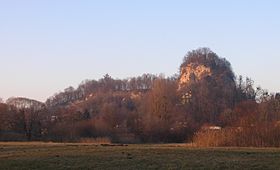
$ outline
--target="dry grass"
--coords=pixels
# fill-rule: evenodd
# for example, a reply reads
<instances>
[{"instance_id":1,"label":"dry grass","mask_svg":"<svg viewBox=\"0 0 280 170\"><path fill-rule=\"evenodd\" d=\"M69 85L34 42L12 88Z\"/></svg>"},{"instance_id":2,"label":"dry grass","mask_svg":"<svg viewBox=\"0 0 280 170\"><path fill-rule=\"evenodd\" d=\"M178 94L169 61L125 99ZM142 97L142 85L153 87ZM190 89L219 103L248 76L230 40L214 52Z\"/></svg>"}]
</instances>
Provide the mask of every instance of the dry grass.
<instances>
[{"instance_id":1,"label":"dry grass","mask_svg":"<svg viewBox=\"0 0 280 170\"><path fill-rule=\"evenodd\" d=\"M130 145L106 145L86 143L82 144L74 143L42 143L38 142L22 143L13 142L11 143L0 143L0 169L19 169L23 170L28 169L87 169L279 169L280 165L280 149L274 148L202 148L188 147L184 144Z\"/></svg>"},{"instance_id":2,"label":"dry grass","mask_svg":"<svg viewBox=\"0 0 280 170\"><path fill-rule=\"evenodd\" d=\"M100 144L110 144L112 143L110 138L104 137L100 137L96 138L82 138L80 139L80 143L85 143Z\"/></svg>"},{"instance_id":3,"label":"dry grass","mask_svg":"<svg viewBox=\"0 0 280 170\"><path fill-rule=\"evenodd\" d=\"M245 127L240 129L236 128L226 128L219 130L203 130L203 129L197 132L194 136L193 140L196 145L202 147L230 147L234 146L245 147L279 147L280 145L280 131L279 127L275 127L270 124L266 124L262 126L261 125L250 127Z\"/></svg>"}]
</instances>

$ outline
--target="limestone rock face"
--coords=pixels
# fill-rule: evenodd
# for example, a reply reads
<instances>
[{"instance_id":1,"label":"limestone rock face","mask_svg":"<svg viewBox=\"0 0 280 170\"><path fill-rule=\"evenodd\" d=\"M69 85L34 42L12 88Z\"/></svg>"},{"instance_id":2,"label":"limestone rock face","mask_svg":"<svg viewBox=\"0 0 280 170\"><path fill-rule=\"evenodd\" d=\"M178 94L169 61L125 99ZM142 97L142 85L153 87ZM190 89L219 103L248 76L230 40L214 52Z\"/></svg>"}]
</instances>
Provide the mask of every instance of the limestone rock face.
<instances>
[{"instance_id":1,"label":"limestone rock face","mask_svg":"<svg viewBox=\"0 0 280 170\"><path fill-rule=\"evenodd\" d=\"M180 86L183 85L187 85L189 82L194 81L198 81L208 76L210 76L212 75L211 68L207 67L207 66L191 63L185 67L181 68L180 73L181 71L180 76L181 74L179 81Z\"/></svg>"},{"instance_id":2,"label":"limestone rock face","mask_svg":"<svg viewBox=\"0 0 280 170\"><path fill-rule=\"evenodd\" d=\"M207 84L209 81L209 86L221 86L216 88L224 87L226 89L234 87L235 81L235 77L233 73L229 62L224 58L220 58L218 55L207 48L202 48L200 49L194 50L188 53L184 58L183 62L180 67L179 86L180 90L183 87L188 87L188 85L195 84L202 81Z\"/></svg>"}]
</instances>

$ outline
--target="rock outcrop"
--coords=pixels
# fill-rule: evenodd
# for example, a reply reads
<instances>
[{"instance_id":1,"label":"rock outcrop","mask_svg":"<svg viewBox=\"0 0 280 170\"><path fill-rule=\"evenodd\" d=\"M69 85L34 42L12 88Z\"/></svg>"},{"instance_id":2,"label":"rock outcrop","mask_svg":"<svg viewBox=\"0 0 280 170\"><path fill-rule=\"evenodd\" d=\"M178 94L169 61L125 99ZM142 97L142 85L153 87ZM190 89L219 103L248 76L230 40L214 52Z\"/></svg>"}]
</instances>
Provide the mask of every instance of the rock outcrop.
<instances>
[{"instance_id":1,"label":"rock outcrop","mask_svg":"<svg viewBox=\"0 0 280 170\"><path fill-rule=\"evenodd\" d=\"M216 54L209 49L205 48L200 49L196 50L190 52L185 56L184 61L180 68L179 85L180 89L181 88L185 86L188 86L189 84L198 82L207 78L211 78L213 80L217 81L222 82L226 85L227 84L234 84L234 73L232 72L230 64L226 59L218 57Z\"/></svg>"},{"instance_id":2,"label":"rock outcrop","mask_svg":"<svg viewBox=\"0 0 280 170\"><path fill-rule=\"evenodd\" d=\"M179 81L180 86L183 85L185 85L192 81L198 81L208 76L210 76L212 75L211 68L207 67L203 65L193 64L195 63L191 63L184 67L180 70L180 76L181 74Z\"/></svg>"}]
</instances>

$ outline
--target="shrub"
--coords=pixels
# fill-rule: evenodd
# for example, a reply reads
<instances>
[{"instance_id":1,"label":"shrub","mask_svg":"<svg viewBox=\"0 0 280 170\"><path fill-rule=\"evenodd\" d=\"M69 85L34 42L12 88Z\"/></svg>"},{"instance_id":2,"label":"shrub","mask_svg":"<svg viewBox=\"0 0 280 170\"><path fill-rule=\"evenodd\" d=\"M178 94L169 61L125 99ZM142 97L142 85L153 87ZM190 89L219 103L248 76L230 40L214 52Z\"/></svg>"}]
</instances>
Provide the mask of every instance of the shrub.
<instances>
[{"instance_id":1,"label":"shrub","mask_svg":"<svg viewBox=\"0 0 280 170\"><path fill-rule=\"evenodd\" d=\"M236 127L226 128L219 130L203 130L203 129L199 131L194 135L193 140L196 146L207 147L221 147L226 146L249 147L280 147L280 126L278 126L274 123L261 123L247 127Z\"/></svg>"}]
</instances>

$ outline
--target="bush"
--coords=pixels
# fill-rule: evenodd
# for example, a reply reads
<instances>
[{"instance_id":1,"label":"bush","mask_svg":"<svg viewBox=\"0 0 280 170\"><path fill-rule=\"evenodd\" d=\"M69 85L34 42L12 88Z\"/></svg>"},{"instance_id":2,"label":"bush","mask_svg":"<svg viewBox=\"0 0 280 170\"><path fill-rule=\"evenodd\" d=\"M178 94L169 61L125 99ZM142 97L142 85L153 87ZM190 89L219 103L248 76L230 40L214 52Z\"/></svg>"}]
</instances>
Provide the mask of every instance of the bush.
<instances>
[{"instance_id":1,"label":"bush","mask_svg":"<svg viewBox=\"0 0 280 170\"><path fill-rule=\"evenodd\" d=\"M201 130L194 135L193 142L194 142L196 146L208 147L227 146L234 146L235 141L236 137L237 131L231 128L227 128L229 129L215 130Z\"/></svg>"},{"instance_id":2,"label":"bush","mask_svg":"<svg viewBox=\"0 0 280 170\"><path fill-rule=\"evenodd\" d=\"M194 135L193 140L196 146L207 147L221 147L226 146L249 147L280 147L280 127L273 123L262 123L257 125L253 125L249 127L238 127L226 128L219 130L201 130Z\"/></svg>"}]
</instances>

